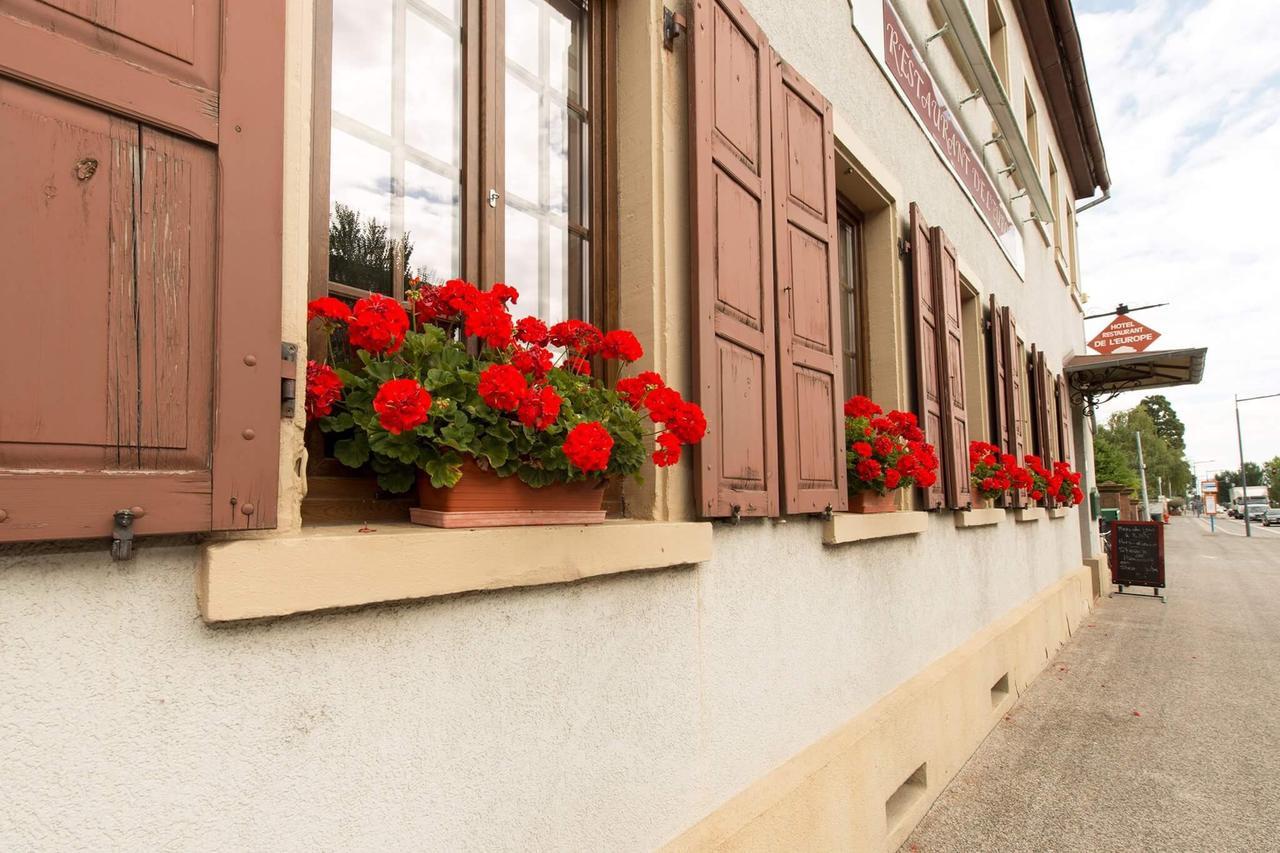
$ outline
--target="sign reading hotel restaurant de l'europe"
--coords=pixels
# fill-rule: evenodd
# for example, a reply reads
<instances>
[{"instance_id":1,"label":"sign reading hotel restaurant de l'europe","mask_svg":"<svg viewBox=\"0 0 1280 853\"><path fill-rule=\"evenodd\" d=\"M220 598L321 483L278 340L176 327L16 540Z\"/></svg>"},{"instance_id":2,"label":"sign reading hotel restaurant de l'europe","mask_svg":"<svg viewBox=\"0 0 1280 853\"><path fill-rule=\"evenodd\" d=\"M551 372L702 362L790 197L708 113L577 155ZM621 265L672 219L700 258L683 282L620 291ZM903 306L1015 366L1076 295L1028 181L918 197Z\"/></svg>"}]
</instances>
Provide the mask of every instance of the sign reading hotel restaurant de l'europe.
<instances>
[{"instance_id":1,"label":"sign reading hotel restaurant de l'europe","mask_svg":"<svg viewBox=\"0 0 1280 853\"><path fill-rule=\"evenodd\" d=\"M852 0L854 27L882 66L928 138L958 181L1020 275L1025 275L1025 260L1021 235L1009 210L989 174L982 157L969 140L890 0Z\"/></svg>"},{"instance_id":2,"label":"sign reading hotel restaurant de l'europe","mask_svg":"<svg viewBox=\"0 0 1280 853\"><path fill-rule=\"evenodd\" d=\"M1087 346L1102 354L1123 353L1139 353L1144 351L1160 337L1160 333L1121 313L1089 342Z\"/></svg>"}]
</instances>

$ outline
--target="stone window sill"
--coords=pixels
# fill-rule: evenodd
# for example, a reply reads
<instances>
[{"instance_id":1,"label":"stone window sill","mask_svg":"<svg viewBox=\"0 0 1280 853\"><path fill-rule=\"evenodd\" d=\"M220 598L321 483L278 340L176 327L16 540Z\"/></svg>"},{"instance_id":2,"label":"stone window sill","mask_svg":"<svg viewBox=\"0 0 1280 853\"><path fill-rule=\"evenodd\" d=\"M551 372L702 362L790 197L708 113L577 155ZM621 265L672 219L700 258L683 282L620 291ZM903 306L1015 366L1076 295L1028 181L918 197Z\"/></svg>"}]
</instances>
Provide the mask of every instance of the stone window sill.
<instances>
[{"instance_id":1,"label":"stone window sill","mask_svg":"<svg viewBox=\"0 0 1280 853\"><path fill-rule=\"evenodd\" d=\"M998 524L1005 519L1006 511L1001 508L986 508L964 511L957 511L954 514L956 528L971 528Z\"/></svg>"},{"instance_id":2,"label":"stone window sill","mask_svg":"<svg viewBox=\"0 0 1280 853\"><path fill-rule=\"evenodd\" d=\"M713 552L710 522L653 522L621 520L592 525L471 529L435 529L403 523L378 524L370 533L358 533L354 525L315 527L280 537L212 542L204 545L197 590L201 616L210 623L263 618L476 591L568 582L596 576L706 562Z\"/></svg>"},{"instance_id":3,"label":"stone window sill","mask_svg":"<svg viewBox=\"0 0 1280 853\"><path fill-rule=\"evenodd\" d=\"M1048 517L1052 519L1058 519L1065 518L1069 512L1069 508L1063 507L1056 507L1047 510Z\"/></svg>"},{"instance_id":4,"label":"stone window sill","mask_svg":"<svg viewBox=\"0 0 1280 853\"><path fill-rule=\"evenodd\" d=\"M928 513L920 511L898 511L885 513L860 514L854 513L837 513L824 523L823 541L827 546L867 540L923 533L928 525Z\"/></svg>"},{"instance_id":5,"label":"stone window sill","mask_svg":"<svg viewBox=\"0 0 1280 853\"><path fill-rule=\"evenodd\" d=\"M1046 518L1046 509L1042 507L1027 507L1013 511L1016 522L1037 522Z\"/></svg>"}]
</instances>

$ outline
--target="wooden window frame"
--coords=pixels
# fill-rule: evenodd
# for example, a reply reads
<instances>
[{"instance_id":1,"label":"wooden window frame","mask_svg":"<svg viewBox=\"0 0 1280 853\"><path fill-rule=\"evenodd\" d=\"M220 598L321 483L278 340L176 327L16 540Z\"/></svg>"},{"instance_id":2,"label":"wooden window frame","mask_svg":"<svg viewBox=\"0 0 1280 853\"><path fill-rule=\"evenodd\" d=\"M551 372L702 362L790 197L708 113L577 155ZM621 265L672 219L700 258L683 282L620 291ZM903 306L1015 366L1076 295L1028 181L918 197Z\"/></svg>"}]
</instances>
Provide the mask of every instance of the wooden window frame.
<instances>
[{"instance_id":1,"label":"wooden window frame","mask_svg":"<svg viewBox=\"0 0 1280 853\"><path fill-rule=\"evenodd\" d=\"M869 331L867 320L868 305L865 230L865 215L842 194L837 194L838 218L837 232L838 246L843 246L843 229L848 227L852 234L854 264L847 271L843 262L838 257L837 261L842 276L847 272L851 274L852 284L848 286L842 278L840 284L843 303L841 309L852 340L842 340L845 366L845 386L846 398L855 394L868 395L869 387L868 345Z\"/></svg>"}]
</instances>

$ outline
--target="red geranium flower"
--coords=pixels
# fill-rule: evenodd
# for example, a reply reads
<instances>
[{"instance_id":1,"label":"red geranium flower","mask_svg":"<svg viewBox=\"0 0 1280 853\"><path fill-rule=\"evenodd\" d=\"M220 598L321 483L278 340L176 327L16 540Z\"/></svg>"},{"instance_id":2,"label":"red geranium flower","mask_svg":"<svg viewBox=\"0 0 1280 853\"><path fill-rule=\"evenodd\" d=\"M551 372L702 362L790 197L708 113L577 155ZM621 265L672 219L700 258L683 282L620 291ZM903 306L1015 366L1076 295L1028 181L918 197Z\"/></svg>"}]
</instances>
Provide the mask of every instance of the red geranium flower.
<instances>
[{"instance_id":1,"label":"red geranium flower","mask_svg":"<svg viewBox=\"0 0 1280 853\"><path fill-rule=\"evenodd\" d=\"M677 408L683 401L679 393L673 389L664 386L652 390L644 400L644 404L648 409L652 420L659 423L666 423L674 417Z\"/></svg>"},{"instance_id":2,"label":"red geranium flower","mask_svg":"<svg viewBox=\"0 0 1280 853\"><path fill-rule=\"evenodd\" d=\"M643 348L634 334L626 330L614 330L605 334L599 351L602 358L632 362L639 360L643 355Z\"/></svg>"},{"instance_id":3,"label":"red geranium flower","mask_svg":"<svg viewBox=\"0 0 1280 853\"><path fill-rule=\"evenodd\" d=\"M679 438L671 433L665 432L657 436L655 448L652 458L657 467L667 467L678 463L681 457L682 444Z\"/></svg>"},{"instance_id":4,"label":"red geranium flower","mask_svg":"<svg viewBox=\"0 0 1280 853\"><path fill-rule=\"evenodd\" d=\"M865 396L858 395L851 398L844 403L844 412L847 417L868 417L882 413L882 408Z\"/></svg>"},{"instance_id":5,"label":"red geranium flower","mask_svg":"<svg viewBox=\"0 0 1280 853\"><path fill-rule=\"evenodd\" d=\"M599 329L590 323L579 320L566 320L552 326L549 331L550 342L556 346L563 347L576 350L580 355L587 356L594 355L599 349L604 339Z\"/></svg>"},{"instance_id":6,"label":"red geranium flower","mask_svg":"<svg viewBox=\"0 0 1280 853\"><path fill-rule=\"evenodd\" d=\"M882 471L882 467L879 462L873 459L862 459L855 467L855 472L859 479L870 482L876 480L880 475Z\"/></svg>"},{"instance_id":7,"label":"red geranium flower","mask_svg":"<svg viewBox=\"0 0 1280 853\"><path fill-rule=\"evenodd\" d=\"M885 484L886 488L891 490L897 488L901 481L901 475L898 470L892 469L888 469L884 474Z\"/></svg>"},{"instance_id":8,"label":"red geranium flower","mask_svg":"<svg viewBox=\"0 0 1280 853\"><path fill-rule=\"evenodd\" d=\"M331 367L309 359L307 364L305 409L308 421L329 415L335 403L340 399L343 383Z\"/></svg>"},{"instance_id":9,"label":"red geranium flower","mask_svg":"<svg viewBox=\"0 0 1280 853\"><path fill-rule=\"evenodd\" d=\"M517 289L502 283L495 283L492 287L489 292L493 294L496 299L503 303L509 303L514 304L518 302L519 292Z\"/></svg>"},{"instance_id":10,"label":"red geranium flower","mask_svg":"<svg viewBox=\"0 0 1280 853\"><path fill-rule=\"evenodd\" d=\"M482 339L489 347L500 348L508 346L511 342L514 326L510 315L500 298L496 296L494 290L486 293L479 293L464 310L464 334Z\"/></svg>"},{"instance_id":11,"label":"red geranium flower","mask_svg":"<svg viewBox=\"0 0 1280 853\"><path fill-rule=\"evenodd\" d=\"M350 345L376 354L392 354L400 348L409 325L408 317L402 306L396 300L377 294L373 294L357 302L352 310L352 315L348 323Z\"/></svg>"},{"instance_id":12,"label":"red geranium flower","mask_svg":"<svg viewBox=\"0 0 1280 853\"><path fill-rule=\"evenodd\" d=\"M882 435L875 438L873 446L876 454L883 457L891 454L894 449L894 440L886 435Z\"/></svg>"},{"instance_id":13,"label":"red geranium flower","mask_svg":"<svg viewBox=\"0 0 1280 853\"><path fill-rule=\"evenodd\" d=\"M671 418L666 421L667 429L685 444L694 444L700 441L706 433L707 425L704 413L698 405L690 402L681 402L675 409Z\"/></svg>"},{"instance_id":14,"label":"red geranium flower","mask_svg":"<svg viewBox=\"0 0 1280 853\"><path fill-rule=\"evenodd\" d=\"M322 318L326 321L345 322L351 317L351 309L343 302L337 298L325 296L310 301L307 306L307 319L308 323L318 318Z\"/></svg>"},{"instance_id":15,"label":"red geranium flower","mask_svg":"<svg viewBox=\"0 0 1280 853\"><path fill-rule=\"evenodd\" d=\"M859 456L864 458L871 457L873 450L872 446L869 442L863 441L859 441L852 444L852 450Z\"/></svg>"},{"instance_id":16,"label":"red geranium flower","mask_svg":"<svg viewBox=\"0 0 1280 853\"><path fill-rule=\"evenodd\" d=\"M549 334L547 326L542 320L532 316L522 318L515 324L515 338L524 343L539 347L546 346L549 341Z\"/></svg>"},{"instance_id":17,"label":"red geranium flower","mask_svg":"<svg viewBox=\"0 0 1280 853\"><path fill-rule=\"evenodd\" d=\"M432 400L431 396L421 384L414 379L404 378L387 381L380 387L373 401L373 407L378 414L380 425L394 435L413 429L427 420Z\"/></svg>"},{"instance_id":18,"label":"red geranium flower","mask_svg":"<svg viewBox=\"0 0 1280 853\"><path fill-rule=\"evenodd\" d=\"M523 425L539 430L544 430L554 423L559 414L563 400L551 386L544 386L526 394L519 404L518 409L518 418Z\"/></svg>"},{"instance_id":19,"label":"red geranium flower","mask_svg":"<svg viewBox=\"0 0 1280 853\"><path fill-rule=\"evenodd\" d=\"M512 413L518 409L528 390L528 384L523 374L516 368L510 365L496 364L489 367L481 374L478 385L478 393L487 405L496 410Z\"/></svg>"},{"instance_id":20,"label":"red geranium flower","mask_svg":"<svg viewBox=\"0 0 1280 853\"><path fill-rule=\"evenodd\" d=\"M634 409L638 409L644 404L647 397L652 390L666 386L660 375L651 371L644 371L637 376L619 379L616 384L616 389L620 397Z\"/></svg>"},{"instance_id":21,"label":"red geranium flower","mask_svg":"<svg viewBox=\"0 0 1280 853\"><path fill-rule=\"evenodd\" d=\"M563 445L563 451L571 464L583 472L602 471L606 469L609 463L610 455L614 442L612 437L601 423L593 421L578 424L570 430Z\"/></svg>"},{"instance_id":22,"label":"red geranium flower","mask_svg":"<svg viewBox=\"0 0 1280 853\"><path fill-rule=\"evenodd\" d=\"M517 347L512 356L511 364L527 376L531 376L540 379L545 377L553 365L553 360L550 352L539 347L533 347L523 348Z\"/></svg>"}]
</instances>

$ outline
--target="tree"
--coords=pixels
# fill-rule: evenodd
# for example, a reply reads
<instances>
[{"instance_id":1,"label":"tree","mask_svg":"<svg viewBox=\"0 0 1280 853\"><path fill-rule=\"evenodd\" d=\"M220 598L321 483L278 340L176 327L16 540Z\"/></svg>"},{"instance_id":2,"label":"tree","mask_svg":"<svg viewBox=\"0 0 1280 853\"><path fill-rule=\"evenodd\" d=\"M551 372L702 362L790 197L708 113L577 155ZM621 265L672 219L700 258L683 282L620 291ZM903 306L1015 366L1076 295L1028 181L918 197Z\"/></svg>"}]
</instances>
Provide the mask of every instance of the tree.
<instances>
[{"instance_id":1,"label":"tree","mask_svg":"<svg viewBox=\"0 0 1280 853\"><path fill-rule=\"evenodd\" d=\"M1276 456L1263 464L1263 473L1265 482L1268 488L1268 495L1270 500L1276 502L1280 502L1280 456Z\"/></svg>"},{"instance_id":2,"label":"tree","mask_svg":"<svg viewBox=\"0 0 1280 853\"><path fill-rule=\"evenodd\" d=\"M1147 477L1147 487L1154 493L1163 482L1165 494L1179 496L1186 494L1194 476L1182 449L1171 445L1158 431L1148 408L1141 403L1132 409L1113 414L1105 426L1098 430L1095 442L1100 439L1118 451L1128 469L1133 472L1133 485L1139 485L1136 435L1141 434Z\"/></svg>"},{"instance_id":3,"label":"tree","mask_svg":"<svg viewBox=\"0 0 1280 853\"><path fill-rule=\"evenodd\" d=\"M1138 487L1139 481L1136 470L1131 466L1124 452L1108 429L1104 428L1098 431L1094 440L1094 460L1096 483L1112 482L1131 487Z\"/></svg>"},{"instance_id":4,"label":"tree","mask_svg":"<svg viewBox=\"0 0 1280 853\"><path fill-rule=\"evenodd\" d=\"M1179 451L1185 451L1185 427L1166 397L1162 395L1152 395L1141 400L1139 405L1147 411L1154 423L1156 432L1173 448Z\"/></svg>"},{"instance_id":5,"label":"tree","mask_svg":"<svg viewBox=\"0 0 1280 853\"><path fill-rule=\"evenodd\" d=\"M1236 470L1225 470L1219 472L1216 476L1219 488L1219 500L1226 503L1230 500L1231 488L1241 486L1240 472ZM1252 487L1261 487L1264 482L1264 473L1262 467L1253 462L1246 462L1244 468L1247 479L1247 486Z\"/></svg>"}]
</instances>

